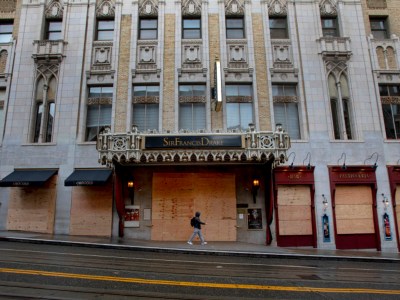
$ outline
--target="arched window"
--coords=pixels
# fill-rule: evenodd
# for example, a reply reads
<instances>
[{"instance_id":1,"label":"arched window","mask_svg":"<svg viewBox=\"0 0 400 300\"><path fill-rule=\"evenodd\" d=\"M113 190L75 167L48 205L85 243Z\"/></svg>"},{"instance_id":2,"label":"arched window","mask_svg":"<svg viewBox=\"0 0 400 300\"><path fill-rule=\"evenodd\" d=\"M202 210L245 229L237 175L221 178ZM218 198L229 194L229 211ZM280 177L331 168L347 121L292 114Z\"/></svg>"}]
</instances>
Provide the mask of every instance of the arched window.
<instances>
[{"instance_id":1,"label":"arched window","mask_svg":"<svg viewBox=\"0 0 400 300\"><path fill-rule=\"evenodd\" d=\"M341 75L338 82L333 74L328 75L328 85L329 89L330 103L332 115L332 119L334 134L335 139L353 139L353 135L351 119L352 119L350 96L350 92L347 79L345 75Z\"/></svg>"},{"instance_id":2,"label":"arched window","mask_svg":"<svg viewBox=\"0 0 400 300\"><path fill-rule=\"evenodd\" d=\"M33 136L32 143L48 143L52 141L53 133L53 129L55 113L55 103L57 82L55 77L51 77L47 83L45 77L41 76L37 81L35 97L34 122Z\"/></svg>"}]
</instances>

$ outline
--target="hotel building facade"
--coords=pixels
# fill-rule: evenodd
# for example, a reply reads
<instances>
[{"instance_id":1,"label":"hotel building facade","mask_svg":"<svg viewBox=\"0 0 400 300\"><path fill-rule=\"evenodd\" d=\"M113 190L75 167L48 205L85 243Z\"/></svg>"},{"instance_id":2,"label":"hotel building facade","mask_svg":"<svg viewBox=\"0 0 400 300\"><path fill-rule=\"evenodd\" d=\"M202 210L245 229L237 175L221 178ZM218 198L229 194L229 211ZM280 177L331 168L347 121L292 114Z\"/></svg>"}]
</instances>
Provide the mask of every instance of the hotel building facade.
<instances>
[{"instance_id":1,"label":"hotel building facade","mask_svg":"<svg viewBox=\"0 0 400 300\"><path fill-rule=\"evenodd\" d=\"M2 0L0 11L0 230L87 236L100 236L185 242L191 232L190 219L197 210L208 223L203 230L208 241L234 241L284 247L308 246L323 249L373 249L395 253L400 250L399 238L400 212L396 202L400 202L400 19L400 2L395 0L121 0Z\"/></svg>"}]
</instances>

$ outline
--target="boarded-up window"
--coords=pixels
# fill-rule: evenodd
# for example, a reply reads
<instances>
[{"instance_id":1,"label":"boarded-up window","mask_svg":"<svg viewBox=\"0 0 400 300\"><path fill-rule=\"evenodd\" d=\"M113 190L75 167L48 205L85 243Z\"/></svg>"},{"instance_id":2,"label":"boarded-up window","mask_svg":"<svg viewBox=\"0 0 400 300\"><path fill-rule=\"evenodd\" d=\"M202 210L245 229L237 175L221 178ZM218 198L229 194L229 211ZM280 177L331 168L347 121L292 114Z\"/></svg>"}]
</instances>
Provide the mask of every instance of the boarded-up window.
<instances>
[{"instance_id":1,"label":"boarded-up window","mask_svg":"<svg viewBox=\"0 0 400 300\"><path fill-rule=\"evenodd\" d=\"M335 205L337 234L370 234L375 232L374 227L372 204L372 191L370 186L337 186L335 197Z\"/></svg>"},{"instance_id":2,"label":"boarded-up window","mask_svg":"<svg viewBox=\"0 0 400 300\"><path fill-rule=\"evenodd\" d=\"M311 197L310 188L309 186L299 185L279 185L278 190L278 204L279 226L279 235L312 235Z\"/></svg>"},{"instance_id":3,"label":"boarded-up window","mask_svg":"<svg viewBox=\"0 0 400 300\"><path fill-rule=\"evenodd\" d=\"M201 211L200 219L208 224L202 227L203 233L207 241L236 241L236 199L235 178L234 174L190 173L156 173L153 175L152 206L152 240L186 241L194 230L190 226L189 221L196 211Z\"/></svg>"}]
</instances>

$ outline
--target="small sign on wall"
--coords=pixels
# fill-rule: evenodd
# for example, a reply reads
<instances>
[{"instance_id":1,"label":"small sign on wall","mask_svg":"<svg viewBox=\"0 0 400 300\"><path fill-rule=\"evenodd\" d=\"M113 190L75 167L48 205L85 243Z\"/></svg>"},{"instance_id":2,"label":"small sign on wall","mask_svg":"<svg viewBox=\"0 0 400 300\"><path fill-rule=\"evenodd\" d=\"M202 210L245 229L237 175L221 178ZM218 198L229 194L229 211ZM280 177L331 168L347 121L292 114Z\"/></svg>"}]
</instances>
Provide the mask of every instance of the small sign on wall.
<instances>
[{"instance_id":1,"label":"small sign on wall","mask_svg":"<svg viewBox=\"0 0 400 300\"><path fill-rule=\"evenodd\" d=\"M136 205L127 205L129 206L125 206L125 210L124 225L126 227L139 227L140 215L140 206Z\"/></svg>"},{"instance_id":2,"label":"small sign on wall","mask_svg":"<svg viewBox=\"0 0 400 300\"><path fill-rule=\"evenodd\" d=\"M330 235L329 218L325 213L322 217L323 236L323 242L331 242Z\"/></svg>"},{"instance_id":3,"label":"small sign on wall","mask_svg":"<svg viewBox=\"0 0 400 300\"><path fill-rule=\"evenodd\" d=\"M385 240L392 240L392 237L390 223L389 215L386 212L383 216L384 232L384 236Z\"/></svg>"},{"instance_id":4,"label":"small sign on wall","mask_svg":"<svg viewBox=\"0 0 400 300\"><path fill-rule=\"evenodd\" d=\"M249 209L247 210L248 224L248 229L261 229L263 228L262 223L262 214L261 209L257 208L258 209Z\"/></svg>"}]
</instances>

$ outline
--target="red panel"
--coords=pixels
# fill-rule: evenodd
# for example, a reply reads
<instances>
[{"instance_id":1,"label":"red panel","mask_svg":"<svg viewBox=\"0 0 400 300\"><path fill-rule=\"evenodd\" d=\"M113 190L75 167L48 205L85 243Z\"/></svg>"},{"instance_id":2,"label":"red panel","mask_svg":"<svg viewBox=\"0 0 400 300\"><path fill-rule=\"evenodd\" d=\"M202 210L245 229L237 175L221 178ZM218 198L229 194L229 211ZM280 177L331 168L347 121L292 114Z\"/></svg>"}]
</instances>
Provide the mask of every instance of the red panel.
<instances>
[{"instance_id":1,"label":"red panel","mask_svg":"<svg viewBox=\"0 0 400 300\"><path fill-rule=\"evenodd\" d=\"M339 249L377 249L378 247L375 234L351 234L349 235L336 235L336 248Z\"/></svg>"},{"instance_id":2,"label":"red panel","mask_svg":"<svg viewBox=\"0 0 400 300\"><path fill-rule=\"evenodd\" d=\"M277 245L280 247L299 247L310 246L314 246L314 239L313 235L302 235L300 236L277 236Z\"/></svg>"}]
</instances>

